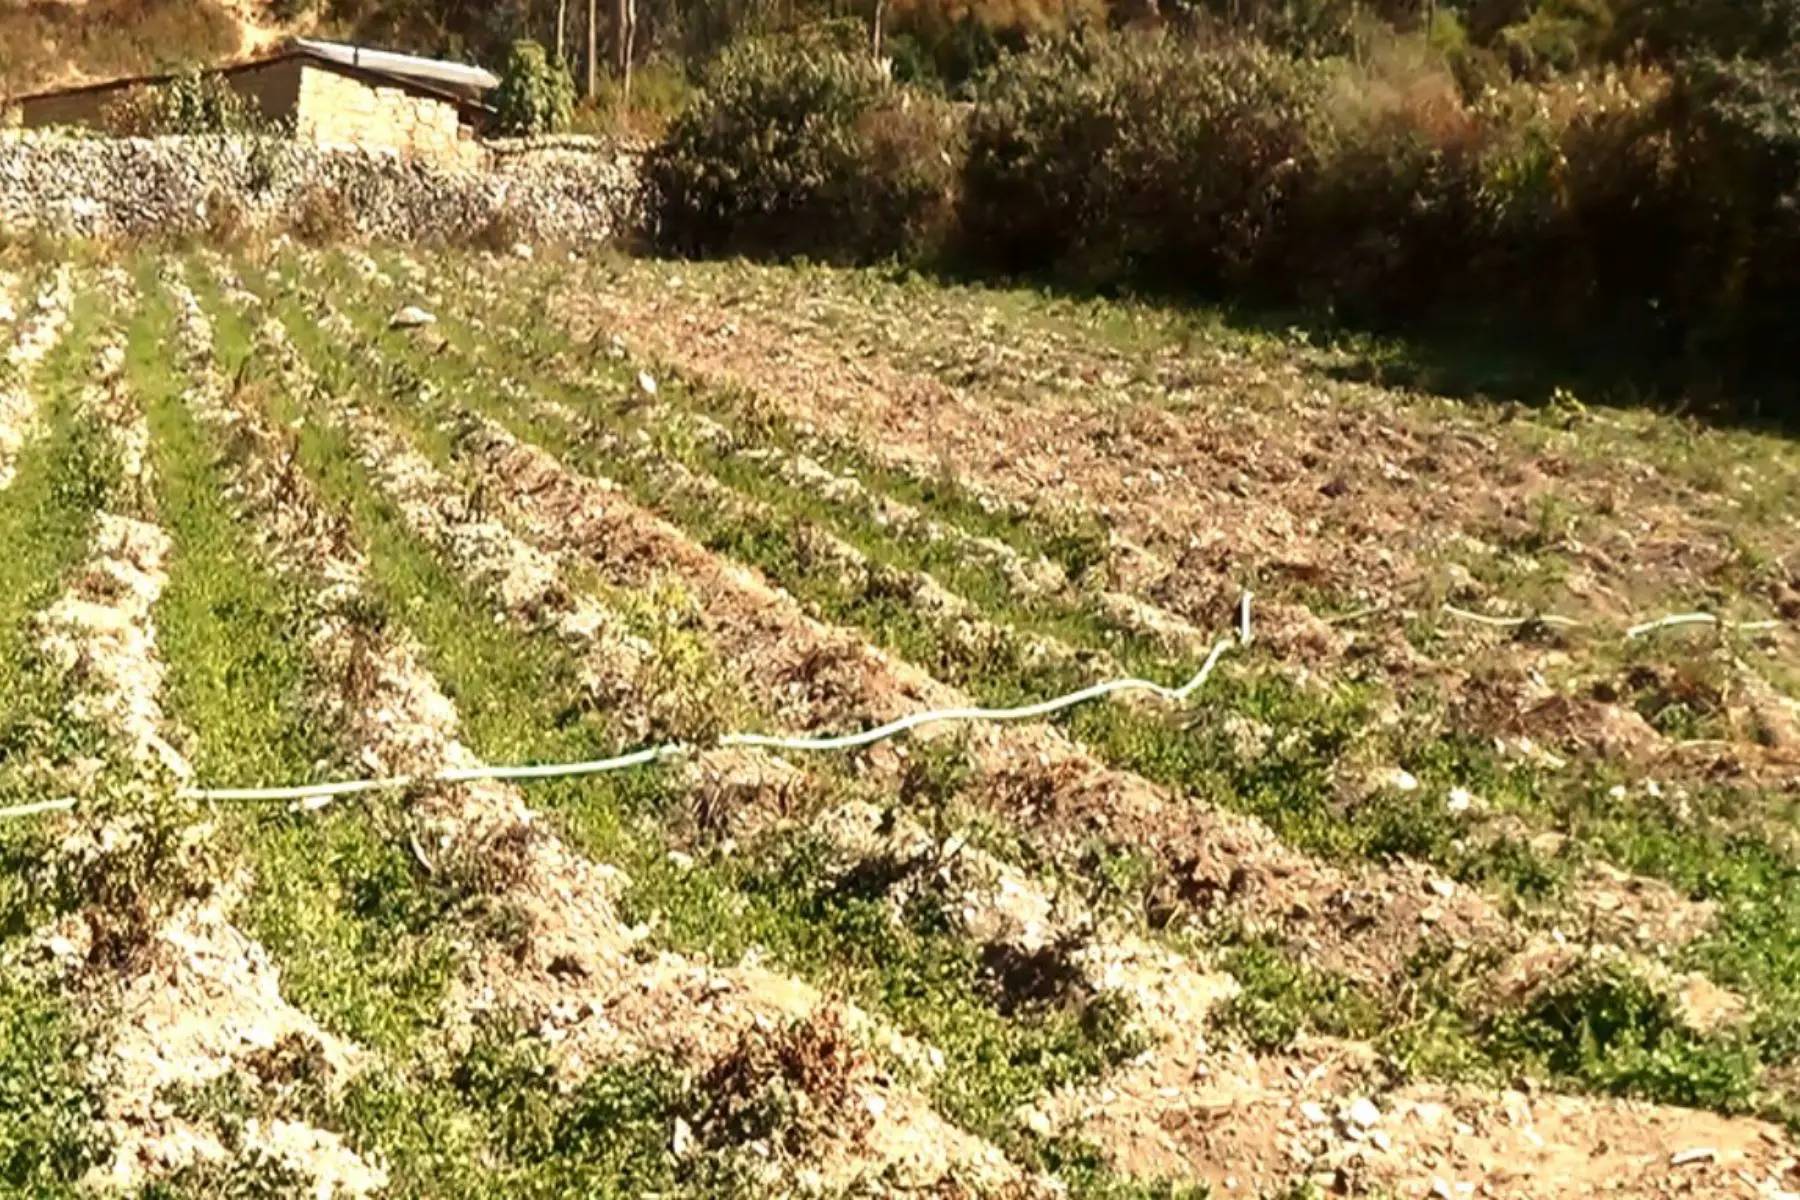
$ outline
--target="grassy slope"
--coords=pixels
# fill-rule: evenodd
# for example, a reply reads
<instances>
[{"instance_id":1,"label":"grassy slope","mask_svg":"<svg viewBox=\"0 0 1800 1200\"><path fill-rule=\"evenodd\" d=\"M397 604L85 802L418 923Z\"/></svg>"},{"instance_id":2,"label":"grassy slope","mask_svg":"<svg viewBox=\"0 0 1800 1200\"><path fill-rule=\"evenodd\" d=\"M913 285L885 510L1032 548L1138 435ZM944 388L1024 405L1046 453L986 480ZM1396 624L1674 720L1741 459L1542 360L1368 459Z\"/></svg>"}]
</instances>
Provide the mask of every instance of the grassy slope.
<instances>
[{"instance_id":1,"label":"grassy slope","mask_svg":"<svg viewBox=\"0 0 1800 1200\"><path fill-rule=\"evenodd\" d=\"M239 23L214 0L82 0L76 4L50 0L5 0L0 5L0 44L8 51L0 60L0 96L43 90L76 82L159 72L187 63L210 63L233 56L240 46Z\"/></svg>"}]
</instances>

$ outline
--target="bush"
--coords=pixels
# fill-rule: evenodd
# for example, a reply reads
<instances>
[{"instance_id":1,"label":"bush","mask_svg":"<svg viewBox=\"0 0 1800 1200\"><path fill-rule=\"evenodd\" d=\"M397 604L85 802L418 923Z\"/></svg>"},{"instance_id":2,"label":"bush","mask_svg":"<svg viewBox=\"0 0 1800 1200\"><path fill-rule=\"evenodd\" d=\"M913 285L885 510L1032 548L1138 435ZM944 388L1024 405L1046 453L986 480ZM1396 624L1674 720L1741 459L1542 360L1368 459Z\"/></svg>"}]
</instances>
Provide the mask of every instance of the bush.
<instances>
[{"instance_id":1,"label":"bush","mask_svg":"<svg viewBox=\"0 0 1800 1200\"><path fill-rule=\"evenodd\" d=\"M567 128L572 118L575 91L573 81L564 63L550 63L543 47L535 41L521 40L513 43L499 86L495 90L493 99L496 121L501 131L514 136L530 136L559 132Z\"/></svg>"},{"instance_id":2,"label":"bush","mask_svg":"<svg viewBox=\"0 0 1800 1200\"><path fill-rule=\"evenodd\" d=\"M160 85L128 88L108 104L102 115L102 125L117 136L183 136L260 134L270 132L269 123L253 100L234 90L221 75L189 69Z\"/></svg>"},{"instance_id":3,"label":"bush","mask_svg":"<svg viewBox=\"0 0 1800 1200\"><path fill-rule=\"evenodd\" d=\"M812 256L843 262L929 253L931 239L948 218L954 175L951 119L943 106L893 87L867 58L825 45L783 45L755 39L727 50L706 72L703 90L675 120L646 163L662 242L685 254L745 253Z\"/></svg>"},{"instance_id":4,"label":"bush","mask_svg":"<svg viewBox=\"0 0 1800 1200\"><path fill-rule=\"evenodd\" d=\"M1003 61L970 123L962 230L970 254L1008 271L1054 268L1089 283L1146 282L1161 286L1211 288L1243 278L1274 237L1297 185L1311 170L1323 114L1324 72L1247 43L1210 50L1159 35L1070 41Z\"/></svg>"},{"instance_id":5,"label":"bush","mask_svg":"<svg viewBox=\"0 0 1800 1200\"><path fill-rule=\"evenodd\" d=\"M352 238L358 230L355 206L343 191L319 184L310 187L299 196L290 223L290 233L305 244L322 247L336 244Z\"/></svg>"}]
</instances>

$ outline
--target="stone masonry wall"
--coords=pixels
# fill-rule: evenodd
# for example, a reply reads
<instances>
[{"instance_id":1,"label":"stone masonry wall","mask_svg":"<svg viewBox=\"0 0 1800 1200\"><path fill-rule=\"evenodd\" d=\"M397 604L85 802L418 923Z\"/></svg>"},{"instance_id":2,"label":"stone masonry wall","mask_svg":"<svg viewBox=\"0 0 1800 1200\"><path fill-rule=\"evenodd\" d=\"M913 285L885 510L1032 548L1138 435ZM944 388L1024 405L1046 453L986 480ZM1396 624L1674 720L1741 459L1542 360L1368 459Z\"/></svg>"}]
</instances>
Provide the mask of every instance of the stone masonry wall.
<instances>
[{"instance_id":1,"label":"stone masonry wall","mask_svg":"<svg viewBox=\"0 0 1800 1200\"><path fill-rule=\"evenodd\" d=\"M296 133L300 138L329 146L385 147L451 162L464 153L456 107L449 102L415 94L397 87L378 86L308 64L302 68Z\"/></svg>"},{"instance_id":2,"label":"stone masonry wall","mask_svg":"<svg viewBox=\"0 0 1800 1200\"><path fill-rule=\"evenodd\" d=\"M0 230L83 236L208 235L226 224L273 232L289 229L302 214L325 212L350 225L344 232L374 239L424 243L490 240L563 243L586 246L632 238L643 228L639 150L597 143L540 150L514 143L492 152L475 147L457 167L377 150L322 147L285 139L262 141L219 137L118 139L25 131L0 133Z\"/></svg>"}]
</instances>

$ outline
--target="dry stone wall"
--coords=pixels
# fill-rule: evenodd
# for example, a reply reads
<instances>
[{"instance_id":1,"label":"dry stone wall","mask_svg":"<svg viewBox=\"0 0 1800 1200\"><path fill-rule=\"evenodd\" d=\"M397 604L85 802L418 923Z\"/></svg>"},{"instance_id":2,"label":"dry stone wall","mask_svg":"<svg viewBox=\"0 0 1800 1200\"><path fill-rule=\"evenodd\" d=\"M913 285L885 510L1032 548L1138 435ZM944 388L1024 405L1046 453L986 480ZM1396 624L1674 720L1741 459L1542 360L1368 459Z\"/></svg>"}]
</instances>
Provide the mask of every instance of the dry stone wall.
<instances>
[{"instance_id":1,"label":"dry stone wall","mask_svg":"<svg viewBox=\"0 0 1800 1200\"><path fill-rule=\"evenodd\" d=\"M318 147L295 141L209 137L118 139L25 131L0 134L0 231L86 236L205 235L228 225L273 231L291 228L308 213L328 213L354 235L385 240L431 243L495 239L589 246L631 238L642 230L641 153L635 148L594 143L540 150L513 144L500 153L480 152L456 167L369 149Z\"/></svg>"}]
</instances>

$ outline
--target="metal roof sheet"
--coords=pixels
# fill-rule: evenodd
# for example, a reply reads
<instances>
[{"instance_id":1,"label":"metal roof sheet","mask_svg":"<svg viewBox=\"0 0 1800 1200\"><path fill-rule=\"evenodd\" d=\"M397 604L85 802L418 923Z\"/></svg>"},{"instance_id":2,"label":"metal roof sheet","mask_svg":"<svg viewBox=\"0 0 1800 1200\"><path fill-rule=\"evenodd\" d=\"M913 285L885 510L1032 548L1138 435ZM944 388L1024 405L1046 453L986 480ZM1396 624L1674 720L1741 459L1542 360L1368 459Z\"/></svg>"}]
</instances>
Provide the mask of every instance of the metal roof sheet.
<instances>
[{"instance_id":1,"label":"metal roof sheet","mask_svg":"<svg viewBox=\"0 0 1800 1200\"><path fill-rule=\"evenodd\" d=\"M305 38L293 38L292 44L294 48L328 61L376 73L407 79L457 93L474 100L500 83L499 78L491 72L475 66L341 43Z\"/></svg>"}]
</instances>

